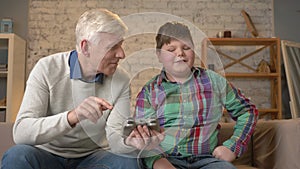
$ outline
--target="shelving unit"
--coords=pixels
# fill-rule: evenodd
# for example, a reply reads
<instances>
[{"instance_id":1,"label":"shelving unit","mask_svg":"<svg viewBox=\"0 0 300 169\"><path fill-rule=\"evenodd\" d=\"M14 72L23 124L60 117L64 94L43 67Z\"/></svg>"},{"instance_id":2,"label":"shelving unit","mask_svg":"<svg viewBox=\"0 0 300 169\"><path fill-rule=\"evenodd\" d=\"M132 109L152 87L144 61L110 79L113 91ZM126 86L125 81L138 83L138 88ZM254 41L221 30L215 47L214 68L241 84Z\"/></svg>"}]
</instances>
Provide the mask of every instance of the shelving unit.
<instances>
[{"instance_id":1,"label":"shelving unit","mask_svg":"<svg viewBox=\"0 0 300 169\"><path fill-rule=\"evenodd\" d=\"M2 65L7 64L7 69L0 69L0 100L6 99L6 104L0 106L0 110L1 122L13 122L15 119L17 114L23 97L25 85L25 62L26 42L21 38L15 34L11 33L4 33L0 35L0 64Z\"/></svg>"},{"instance_id":2,"label":"shelving unit","mask_svg":"<svg viewBox=\"0 0 300 169\"><path fill-rule=\"evenodd\" d=\"M261 79L267 79L271 82L270 94L271 92L270 101L271 108L258 108L261 117L262 116L270 113L273 119L282 119L282 113L281 106L282 108L281 99L281 70L280 66L281 62L280 51L280 38L208 38L203 41L202 48L202 66L207 67L207 51L208 47L214 46L217 53L230 60L230 62L222 66L225 72L225 76L229 78L245 78L254 80ZM262 73L256 72L256 69L249 65L243 62L245 60L251 57L257 57L257 54L262 51L269 49L269 64L271 72L269 73ZM230 55L225 53L221 50L216 48L218 46L226 47L233 46L240 47L255 46L255 48L250 52L238 58L230 56ZM249 71L247 72L228 72L225 70L237 64Z\"/></svg>"}]
</instances>

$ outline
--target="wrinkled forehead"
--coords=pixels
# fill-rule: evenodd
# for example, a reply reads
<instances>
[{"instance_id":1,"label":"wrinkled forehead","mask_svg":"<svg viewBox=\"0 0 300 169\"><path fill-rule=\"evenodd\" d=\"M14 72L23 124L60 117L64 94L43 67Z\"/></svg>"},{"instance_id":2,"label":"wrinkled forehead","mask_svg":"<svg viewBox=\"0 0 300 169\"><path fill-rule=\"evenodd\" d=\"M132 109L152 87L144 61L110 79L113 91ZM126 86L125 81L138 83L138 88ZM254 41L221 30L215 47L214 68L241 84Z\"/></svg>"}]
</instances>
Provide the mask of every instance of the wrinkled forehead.
<instances>
[{"instance_id":1,"label":"wrinkled forehead","mask_svg":"<svg viewBox=\"0 0 300 169\"><path fill-rule=\"evenodd\" d=\"M107 46L111 46L111 47L118 43L123 42L124 39L122 35L118 34L109 33L103 32L99 32L101 33L95 33L94 35L95 39L94 37L94 42L97 44L99 44Z\"/></svg>"}]
</instances>

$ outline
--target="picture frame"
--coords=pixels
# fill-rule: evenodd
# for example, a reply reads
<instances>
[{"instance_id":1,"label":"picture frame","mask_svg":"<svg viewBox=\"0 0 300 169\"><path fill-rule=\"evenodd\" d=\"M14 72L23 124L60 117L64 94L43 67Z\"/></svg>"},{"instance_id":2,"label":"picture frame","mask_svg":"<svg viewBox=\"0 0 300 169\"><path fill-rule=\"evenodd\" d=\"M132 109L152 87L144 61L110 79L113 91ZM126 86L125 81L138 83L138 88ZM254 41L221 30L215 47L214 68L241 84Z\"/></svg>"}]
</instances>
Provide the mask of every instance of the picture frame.
<instances>
[{"instance_id":1,"label":"picture frame","mask_svg":"<svg viewBox=\"0 0 300 169\"><path fill-rule=\"evenodd\" d=\"M298 87L300 82L300 43L286 40L282 40L281 42L281 46L286 77L288 88L290 99L289 104L290 106L291 116L293 119L298 118L300 117L300 87Z\"/></svg>"},{"instance_id":2,"label":"picture frame","mask_svg":"<svg viewBox=\"0 0 300 169\"><path fill-rule=\"evenodd\" d=\"M255 26L252 21L251 17L250 16L245 10L241 10L241 12L244 18L248 29L252 36L256 38L259 35L257 30Z\"/></svg>"}]
</instances>

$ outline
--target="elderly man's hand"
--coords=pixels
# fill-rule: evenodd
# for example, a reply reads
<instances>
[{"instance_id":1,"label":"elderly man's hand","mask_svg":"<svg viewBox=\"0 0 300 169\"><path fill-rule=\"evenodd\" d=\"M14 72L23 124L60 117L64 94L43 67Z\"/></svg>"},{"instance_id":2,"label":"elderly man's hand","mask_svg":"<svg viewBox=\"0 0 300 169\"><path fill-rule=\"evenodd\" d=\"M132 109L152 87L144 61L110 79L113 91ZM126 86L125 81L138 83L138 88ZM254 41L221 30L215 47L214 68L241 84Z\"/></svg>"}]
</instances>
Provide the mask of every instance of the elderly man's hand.
<instances>
[{"instance_id":1,"label":"elderly man's hand","mask_svg":"<svg viewBox=\"0 0 300 169\"><path fill-rule=\"evenodd\" d=\"M102 111L113 108L113 106L105 100L104 99L92 96L87 98L73 110L68 113L68 121L71 126L73 126L80 121L86 119L88 119L94 123L96 123L98 119L102 116Z\"/></svg>"}]
</instances>

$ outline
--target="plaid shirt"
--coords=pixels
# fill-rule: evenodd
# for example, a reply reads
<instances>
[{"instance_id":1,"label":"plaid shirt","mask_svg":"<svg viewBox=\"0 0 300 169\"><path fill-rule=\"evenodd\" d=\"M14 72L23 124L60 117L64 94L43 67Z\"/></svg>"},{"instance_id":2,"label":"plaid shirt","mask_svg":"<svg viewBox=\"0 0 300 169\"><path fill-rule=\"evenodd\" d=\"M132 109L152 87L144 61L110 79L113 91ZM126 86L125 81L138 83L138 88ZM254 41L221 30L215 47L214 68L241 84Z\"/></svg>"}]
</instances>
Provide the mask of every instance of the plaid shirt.
<instances>
[{"instance_id":1,"label":"plaid shirt","mask_svg":"<svg viewBox=\"0 0 300 169\"><path fill-rule=\"evenodd\" d=\"M222 76L212 71L200 68L192 68L192 74L187 81L181 84L169 81L164 70L158 75L149 81L141 90L137 97L135 116L136 119L153 117L158 118L161 127L163 127L166 135L159 148L161 153L146 158L146 162L147 166L152 168L153 162L163 156L175 156L188 157L192 155L203 154L211 154L218 143L217 137L220 127L219 122L222 116L223 108L225 108L233 120L237 121L235 127L233 136L222 144L239 156L245 151L250 138L254 130L258 116L258 112L255 106L238 89L233 86Z\"/></svg>"}]
</instances>

